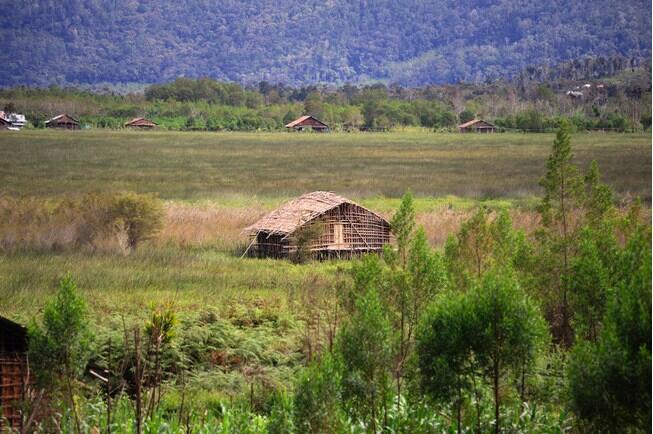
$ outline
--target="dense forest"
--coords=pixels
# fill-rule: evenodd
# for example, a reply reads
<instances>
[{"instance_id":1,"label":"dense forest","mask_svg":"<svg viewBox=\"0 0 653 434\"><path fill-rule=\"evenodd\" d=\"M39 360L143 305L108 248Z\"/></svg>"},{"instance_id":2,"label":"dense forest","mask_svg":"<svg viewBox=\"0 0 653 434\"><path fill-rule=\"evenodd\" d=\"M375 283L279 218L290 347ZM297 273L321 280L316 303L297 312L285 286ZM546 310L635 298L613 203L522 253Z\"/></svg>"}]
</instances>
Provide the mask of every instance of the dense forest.
<instances>
[{"instance_id":1,"label":"dense forest","mask_svg":"<svg viewBox=\"0 0 653 434\"><path fill-rule=\"evenodd\" d=\"M317 83L367 83L380 80L412 86L435 83L472 82L478 83L516 75L530 65L549 66L565 61L596 55L647 58L651 55L651 4L640 0L614 1L461 1L441 0L393 2L383 1L327 1L298 3L290 1L227 1L115 0L14 2L1 0L3 13L0 17L0 36L2 40L0 82L1 86L100 83L155 83L173 80L178 77L207 77L250 84L264 80L294 85Z\"/></svg>"},{"instance_id":2,"label":"dense forest","mask_svg":"<svg viewBox=\"0 0 653 434\"><path fill-rule=\"evenodd\" d=\"M568 62L552 68L533 68L524 70L515 79L483 84L461 84L435 85L413 88L378 83L364 86L345 85L341 86L317 85L294 87L262 81L255 85L248 86L205 78L199 79L179 78L172 82L147 86L143 91L120 94L115 89L43 88L16 87L0 90L0 107L9 112L25 113L32 127L43 127L45 119L64 112L79 119L84 127L122 128L126 121L139 116L151 118L163 129L188 130L278 130L302 114L310 114L327 123L332 130L384 130L411 127L419 127L439 131L451 131L460 123L478 117L491 121L504 130L549 131L559 126L561 119L566 118L579 130L596 129L630 131L649 128L651 121L651 72L650 63L634 68L632 59L616 58L597 58L582 63Z\"/></svg>"}]
</instances>

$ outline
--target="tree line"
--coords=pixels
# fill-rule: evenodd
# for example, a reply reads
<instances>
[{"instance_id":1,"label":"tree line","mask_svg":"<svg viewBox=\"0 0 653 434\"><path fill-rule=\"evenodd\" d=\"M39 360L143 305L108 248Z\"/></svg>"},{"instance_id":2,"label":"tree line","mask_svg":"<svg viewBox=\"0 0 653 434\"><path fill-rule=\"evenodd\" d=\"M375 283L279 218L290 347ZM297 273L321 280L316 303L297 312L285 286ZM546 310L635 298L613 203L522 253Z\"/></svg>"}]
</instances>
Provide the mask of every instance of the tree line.
<instances>
[{"instance_id":1,"label":"tree line","mask_svg":"<svg viewBox=\"0 0 653 434\"><path fill-rule=\"evenodd\" d=\"M464 84L407 88L396 85L377 84L362 86L344 85L339 87L314 85L295 88L263 81L256 86L247 86L205 78L198 79L180 78L170 83L149 85L140 93L114 94L107 90L99 91L53 87L45 89L20 87L0 90L0 105L7 111L25 113L32 127L42 127L47 119L63 112L78 118L86 126L102 128L122 128L125 122L139 116L153 119L162 129L183 130L280 130L287 123L304 114L310 114L330 125L333 130L349 130L362 129L383 130L412 127L446 131L455 130L456 125L474 118L485 118L505 130L552 131L558 127L562 119L568 119L576 130L603 129L621 131L634 131L651 127L650 94L650 69L640 68L634 71L590 82L559 79L554 81L539 82L520 80L479 85ZM582 97L568 96L568 90L578 88L582 83L590 86L582 89Z\"/></svg>"}]
</instances>

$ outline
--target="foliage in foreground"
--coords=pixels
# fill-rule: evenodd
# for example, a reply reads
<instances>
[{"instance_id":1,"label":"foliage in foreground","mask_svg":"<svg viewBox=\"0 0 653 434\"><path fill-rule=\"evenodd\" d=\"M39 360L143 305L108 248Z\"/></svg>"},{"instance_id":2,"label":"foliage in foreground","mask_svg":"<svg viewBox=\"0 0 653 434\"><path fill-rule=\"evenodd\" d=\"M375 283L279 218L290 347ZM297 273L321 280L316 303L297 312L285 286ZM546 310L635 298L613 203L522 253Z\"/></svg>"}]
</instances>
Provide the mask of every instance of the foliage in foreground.
<instances>
[{"instance_id":1,"label":"foliage in foreground","mask_svg":"<svg viewBox=\"0 0 653 434\"><path fill-rule=\"evenodd\" d=\"M534 361L545 342L546 332L544 322L534 303L524 294L510 270L488 272L480 283L468 292L460 294L446 294L435 303L425 317L418 338L417 354L419 361L422 390L436 401L447 402L454 396L456 415L452 415L461 431L461 410L466 394L473 394L472 399L479 401L477 382L484 381L492 387L494 404L494 432L501 432L500 417L501 397L507 387L501 383L511 374L516 378L521 378L522 395L519 401L524 401L523 391L526 371L530 374ZM479 414L476 423L480 430L482 421Z\"/></svg>"},{"instance_id":2,"label":"foliage in foreground","mask_svg":"<svg viewBox=\"0 0 653 434\"><path fill-rule=\"evenodd\" d=\"M569 373L570 391L574 410L588 422L589 428L597 432L619 432L625 427L646 431L651 425L651 254L650 231L642 229L631 240L621 255L617 268L623 279L619 281L610 294L601 331L596 341L584 341L575 347L570 356Z\"/></svg>"}]
</instances>

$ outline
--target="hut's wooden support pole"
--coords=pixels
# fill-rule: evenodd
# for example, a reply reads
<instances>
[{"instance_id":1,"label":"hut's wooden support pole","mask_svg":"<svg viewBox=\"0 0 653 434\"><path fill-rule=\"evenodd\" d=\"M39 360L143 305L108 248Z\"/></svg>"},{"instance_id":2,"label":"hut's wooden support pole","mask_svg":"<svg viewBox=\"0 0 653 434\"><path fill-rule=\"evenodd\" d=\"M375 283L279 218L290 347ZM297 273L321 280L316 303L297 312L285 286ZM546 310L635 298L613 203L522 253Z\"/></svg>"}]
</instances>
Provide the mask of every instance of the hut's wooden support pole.
<instances>
[{"instance_id":1,"label":"hut's wooden support pole","mask_svg":"<svg viewBox=\"0 0 653 434\"><path fill-rule=\"evenodd\" d=\"M368 248L370 248L369 244L367 242L364 237L363 237L355 226L351 219L348 216L347 219L350 223L352 227L363 241Z\"/></svg>"},{"instance_id":2,"label":"hut's wooden support pole","mask_svg":"<svg viewBox=\"0 0 653 434\"><path fill-rule=\"evenodd\" d=\"M241 255L240 259L244 258L248 252L249 250L256 241L258 237L258 232L253 238L252 240L242 255Z\"/></svg>"}]
</instances>

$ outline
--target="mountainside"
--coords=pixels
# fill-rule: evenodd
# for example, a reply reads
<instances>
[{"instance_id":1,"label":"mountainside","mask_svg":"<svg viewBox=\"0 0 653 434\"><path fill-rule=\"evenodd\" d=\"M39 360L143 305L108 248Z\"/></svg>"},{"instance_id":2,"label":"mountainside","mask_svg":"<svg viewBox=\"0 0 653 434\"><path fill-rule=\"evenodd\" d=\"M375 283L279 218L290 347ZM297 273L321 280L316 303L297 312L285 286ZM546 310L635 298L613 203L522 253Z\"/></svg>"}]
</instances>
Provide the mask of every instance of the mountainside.
<instances>
[{"instance_id":1,"label":"mountainside","mask_svg":"<svg viewBox=\"0 0 653 434\"><path fill-rule=\"evenodd\" d=\"M651 56L651 3L642 0L552 1L521 0L517 1L450 0L360 1L332 0L298 2L289 0L223 1L199 0L62 0L18 1L0 0L3 12L0 16L0 36L4 44L0 54L0 86L24 84L36 85L111 82L134 82L147 83L168 81L180 76L195 77L203 76L246 83L265 81L298 84L321 82L360 82L383 80L408 85L465 81L481 81L514 75L530 65L549 65L590 55L617 55L646 58Z\"/></svg>"}]
</instances>

